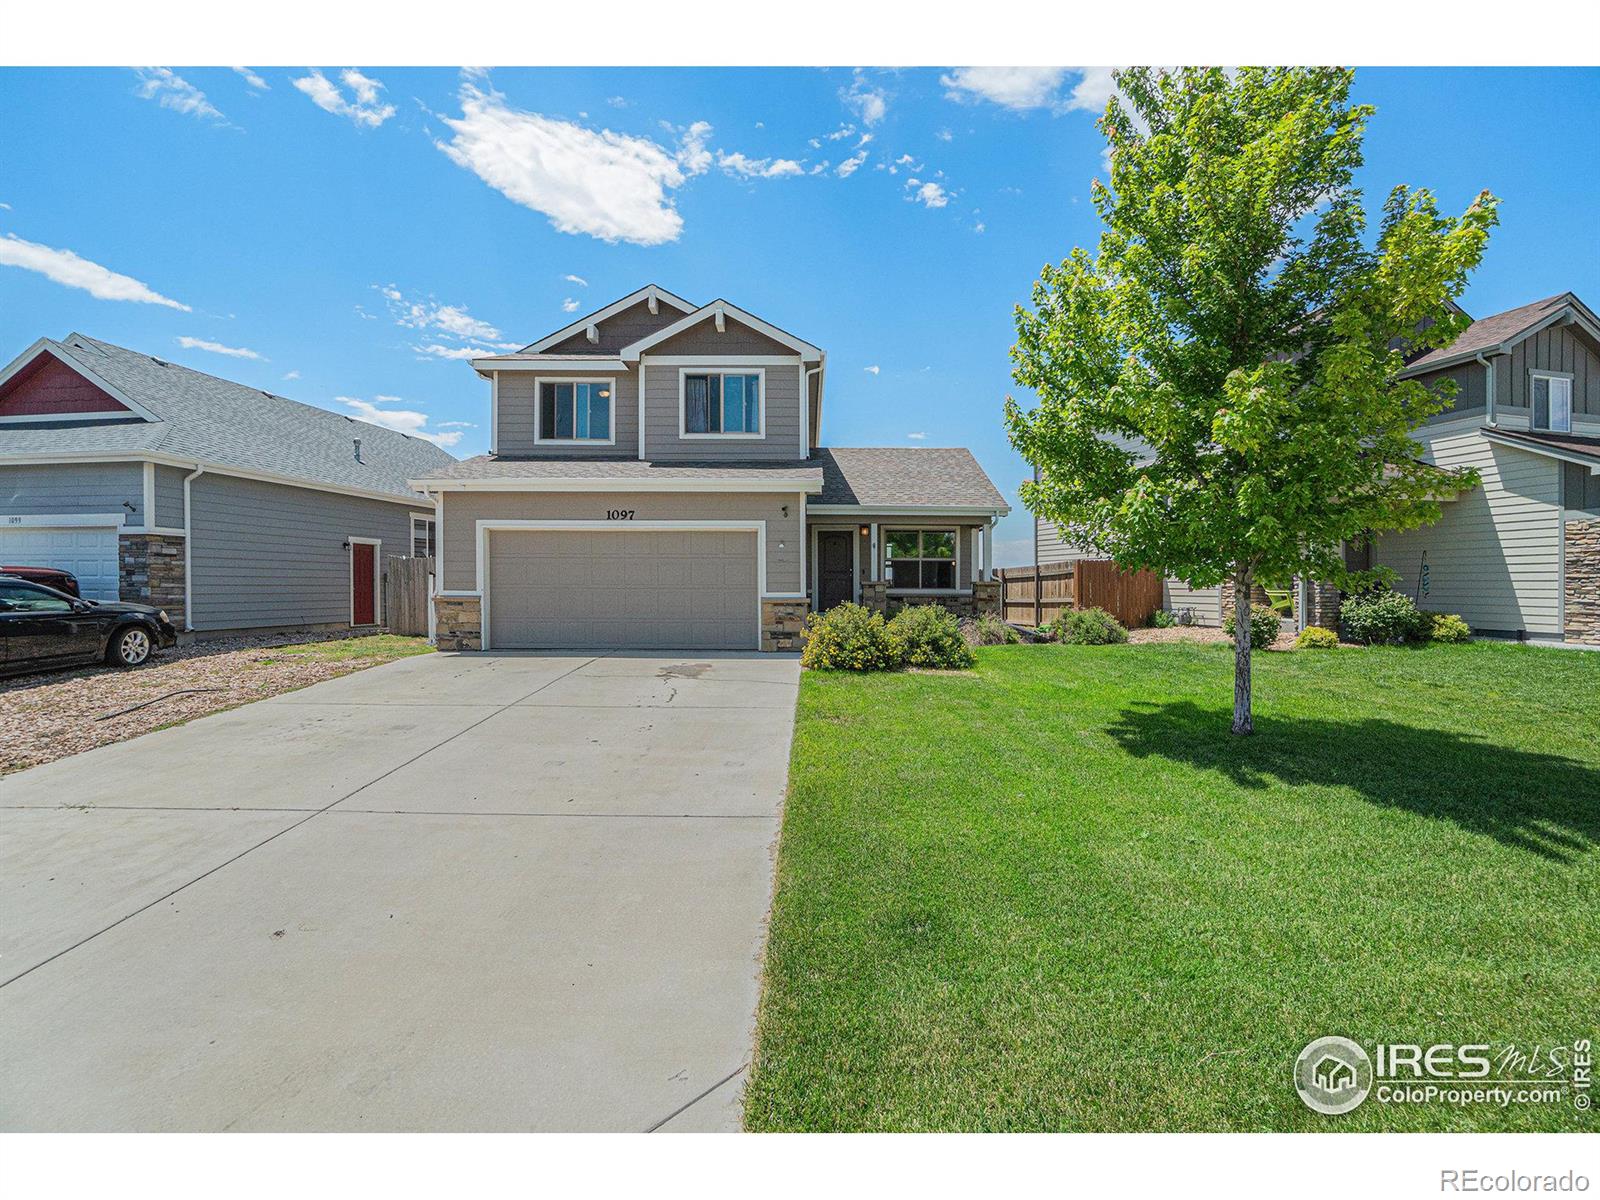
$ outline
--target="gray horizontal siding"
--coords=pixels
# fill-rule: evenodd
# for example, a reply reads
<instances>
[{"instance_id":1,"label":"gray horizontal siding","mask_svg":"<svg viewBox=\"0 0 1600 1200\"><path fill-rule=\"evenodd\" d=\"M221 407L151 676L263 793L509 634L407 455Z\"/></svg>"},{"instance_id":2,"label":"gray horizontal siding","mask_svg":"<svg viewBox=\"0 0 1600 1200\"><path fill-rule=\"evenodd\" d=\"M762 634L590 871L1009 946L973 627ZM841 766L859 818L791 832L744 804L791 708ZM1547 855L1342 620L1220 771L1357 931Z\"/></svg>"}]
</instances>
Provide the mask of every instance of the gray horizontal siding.
<instances>
[{"instance_id":1,"label":"gray horizontal siding","mask_svg":"<svg viewBox=\"0 0 1600 1200\"><path fill-rule=\"evenodd\" d=\"M258 628L282 625L348 624L350 616L350 555L342 544L350 536L381 539L380 558L410 554L409 513L426 510L426 503L397 504L207 473L191 483L193 545L191 550L193 626L201 630Z\"/></svg>"},{"instance_id":2,"label":"gray horizontal siding","mask_svg":"<svg viewBox=\"0 0 1600 1200\"><path fill-rule=\"evenodd\" d=\"M767 554L767 589L769 593L795 593L802 590L800 564L805 511L798 494L630 493L620 490L613 493L445 493L440 553L443 588L454 591L470 591L476 588L476 522L480 520L604 520L608 510L627 509L635 511L635 520L763 520L766 524Z\"/></svg>"},{"instance_id":3,"label":"gray horizontal siding","mask_svg":"<svg viewBox=\"0 0 1600 1200\"><path fill-rule=\"evenodd\" d=\"M649 354L642 360L645 395L645 455L651 461L759 461L800 460L800 407L801 369L798 363L749 368L765 371L765 428L761 439L685 439L680 436L680 365L653 362ZM706 358L706 369L737 371L741 366L738 357Z\"/></svg>"},{"instance_id":4,"label":"gray horizontal siding","mask_svg":"<svg viewBox=\"0 0 1600 1200\"><path fill-rule=\"evenodd\" d=\"M633 370L593 372L553 366L548 372L500 372L498 387L499 405L496 452L506 455L558 458L636 456L638 419L637 375ZM580 443L553 445L536 445L537 378L586 378L615 380L615 445L586 446Z\"/></svg>"},{"instance_id":5,"label":"gray horizontal siding","mask_svg":"<svg viewBox=\"0 0 1600 1200\"><path fill-rule=\"evenodd\" d=\"M142 464L133 462L0 466L0 514L34 516L46 515L123 514L126 525L143 524L143 485Z\"/></svg>"},{"instance_id":6,"label":"gray horizontal siding","mask_svg":"<svg viewBox=\"0 0 1600 1200\"><path fill-rule=\"evenodd\" d=\"M183 481L187 472L179 468L157 465L155 469L155 491L156 525L168 528L181 528L184 522L183 501Z\"/></svg>"}]
</instances>

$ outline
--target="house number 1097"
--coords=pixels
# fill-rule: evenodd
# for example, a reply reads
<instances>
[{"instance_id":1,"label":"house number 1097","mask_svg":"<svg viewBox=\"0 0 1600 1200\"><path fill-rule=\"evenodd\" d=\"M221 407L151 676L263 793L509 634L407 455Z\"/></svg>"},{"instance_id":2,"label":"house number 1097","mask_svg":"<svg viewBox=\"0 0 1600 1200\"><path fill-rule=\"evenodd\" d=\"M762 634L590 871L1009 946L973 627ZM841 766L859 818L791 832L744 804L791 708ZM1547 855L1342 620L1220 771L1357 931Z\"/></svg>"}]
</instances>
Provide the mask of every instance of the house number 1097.
<instances>
[{"instance_id":1,"label":"house number 1097","mask_svg":"<svg viewBox=\"0 0 1600 1200\"><path fill-rule=\"evenodd\" d=\"M634 520L636 510L612 509L607 511L606 516L607 520Z\"/></svg>"}]
</instances>

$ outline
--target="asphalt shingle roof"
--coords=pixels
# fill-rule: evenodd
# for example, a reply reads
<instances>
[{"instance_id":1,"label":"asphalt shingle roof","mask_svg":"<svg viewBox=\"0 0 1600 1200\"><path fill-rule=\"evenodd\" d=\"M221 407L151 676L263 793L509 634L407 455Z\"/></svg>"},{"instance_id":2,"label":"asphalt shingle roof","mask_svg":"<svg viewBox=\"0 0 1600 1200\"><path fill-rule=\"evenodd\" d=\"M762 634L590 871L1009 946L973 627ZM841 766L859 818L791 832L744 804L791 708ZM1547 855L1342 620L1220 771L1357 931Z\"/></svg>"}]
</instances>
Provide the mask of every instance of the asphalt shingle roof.
<instances>
[{"instance_id":1,"label":"asphalt shingle roof","mask_svg":"<svg viewBox=\"0 0 1600 1200\"><path fill-rule=\"evenodd\" d=\"M77 334L50 345L155 415L158 421L78 422L34 426L0 425L0 454L147 452L318 483L417 498L406 480L426 476L456 461L433 443L157 359L146 354ZM362 462L355 461L353 439L362 441Z\"/></svg>"},{"instance_id":2,"label":"asphalt shingle roof","mask_svg":"<svg viewBox=\"0 0 1600 1200\"><path fill-rule=\"evenodd\" d=\"M1408 364L1408 371L1424 369L1436 363L1495 348L1564 306L1578 302L1573 292L1566 292L1474 321L1456 340L1447 346L1434 349Z\"/></svg>"},{"instance_id":3,"label":"asphalt shingle roof","mask_svg":"<svg viewBox=\"0 0 1600 1200\"><path fill-rule=\"evenodd\" d=\"M1486 432L1491 432L1499 437L1537 447L1583 456L1600 464L1600 437L1540 430L1536 431L1507 429L1496 426L1484 428Z\"/></svg>"},{"instance_id":4,"label":"asphalt shingle roof","mask_svg":"<svg viewBox=\"0 0 1600 1200\"><path fill-rule=\"evenodd\" d=\"M823 491L811 501L819 505L904 506L939 506L1007 508L1006 502L967 448L887 447L827 448L817 451L823 470Z\"/></svg>"}]
</instances>

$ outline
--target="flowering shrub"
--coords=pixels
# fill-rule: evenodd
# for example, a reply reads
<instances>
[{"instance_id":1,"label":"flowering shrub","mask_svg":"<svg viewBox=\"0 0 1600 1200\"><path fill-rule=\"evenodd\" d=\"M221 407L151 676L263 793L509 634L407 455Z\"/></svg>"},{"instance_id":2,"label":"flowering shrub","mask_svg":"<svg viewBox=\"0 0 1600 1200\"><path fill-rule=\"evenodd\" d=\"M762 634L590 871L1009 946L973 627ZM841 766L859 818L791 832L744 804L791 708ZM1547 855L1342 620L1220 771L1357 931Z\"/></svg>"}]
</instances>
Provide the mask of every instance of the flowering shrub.
<instances>
[{"instance_id":1,"label":"flowering shrub","mask_svg":"<svg viewBox=\"0 0 1600 1200\"><path fill-rule=\"evenodd\" d=\"M1300 632L1295 641L1295 649L1336 649L1339 644L1338 636L1334 631L1320 626L1308 626Z\"/></svg>"},{"instance_id":2,"label":"flowering shrub","mask_svg":"<svg viewBox=\"0 0 1600 1200\"><path fill-rule=\"evenodd\" d=\"M903 664L898 640L892 637L883 616L854 603L844 603L822 613L812 613L807 617L802 646L801 662L804 667L819 670L879 671L896 669Z\"/></svg>"},{"instance_id":3,"label":"flowering shrub","mask_svg":"<svg viewBox=\"0 0 1600 1200\"><path fill-rule=\"evenodd\" d=\"M1250 635L1251 649L1255 651L1266 650L1274 644L1281 629L1281 619L1275 610L1262 606L1252 606L1250 612ZM1230 609L1224 621L1223 628L1231 639L1235 636L1235 623L1234 612Z\"/></svg>"},{"instance_id":4,"label":"flowering shrub","mask_svg":"<svg viewBox=\"0 0 1600 1200\"><path fill-rule=\"evenodd\" d=\"M1459 615L1435 613L1431 615L1430 640L1441 643L1464 643L1471 639L1471 627Z\"/></svg>"},{"instance_id":5,"label":"flowering shrub","mask_svg":"<svg viewBox=\"0 0 1600 1200\"><path fill-rule=\"evenodd\" d=\"M903 663L909 666L934 669L969 669L975 662L973 651L962 636L958 621L952 613L939 605L911 605L900 610L887 624L888 635Z\"/></svg>"},{"instance_id":6,"label":"flowering shrub","mask_svg":"<svg viewBox=\"0 0 1600 1200\"><path fill-rule=\"evenodd\" d=\"M1364 644L1387 644L1427 640L1432 631L1432 614L1421 613L1409 596L1380 587L1351 597L1343 602L1340 609L1341 620L1351 640Z\"/></svg>"}]
</instances>

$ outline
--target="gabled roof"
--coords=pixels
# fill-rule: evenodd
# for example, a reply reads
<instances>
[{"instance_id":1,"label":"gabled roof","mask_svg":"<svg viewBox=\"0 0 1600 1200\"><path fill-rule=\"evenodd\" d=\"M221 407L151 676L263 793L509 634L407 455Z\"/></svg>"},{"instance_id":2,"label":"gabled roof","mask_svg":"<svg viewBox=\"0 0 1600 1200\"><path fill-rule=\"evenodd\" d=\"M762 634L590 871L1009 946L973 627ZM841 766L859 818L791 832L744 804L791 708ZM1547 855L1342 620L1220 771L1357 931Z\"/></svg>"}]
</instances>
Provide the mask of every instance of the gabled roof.
<instances>
[{"instance_id":1,"label":"gabled roof","mask_svg":"<svg viewBox=\"0 0 1600 1200\"><path fill-rule=\"evenodd\" d=\"M1507 352L1519 342L1552 325L1574 324L1584 329L1593 339L1600 340L1600 319L1570 291L1474 321L1450 345L1434 349L1411 362L1405 371L1407 375L1430 371L1474 358Z\"/></svg>"},{"instance_id":2,"label":"gabled roof","mask_svg":"<svg viewBox=\"0 0 1600 1200\"><path fill-rule=\"evenodd\" d=\"M642 302L654 300L659 304L664 303L685 313L694 312L695 305L654 284L650 284L615 301L532 343L521 350L519 354L537 354L565 340L614 315Z\"/></svg>"},{"instance_id":3,"label":"gabled roof","mask_svg":"<svg viewBox=\"0 0 1600 1200\"><path fill-rule=\"evenodd\" d=\"M809 506L894 509L913 508L968 509L1006 513L1011 509L967 448L861 447L819 449L814 460L820 462L823 474L822 492L811 501Z\"/></svg>"},{"instance_id":4,"label":"gabled roof","mask_svg":"<svg viewBox=\"0 0 1600 1200\"><path fill-rule=\"evenodd\" d=\"M7 375L18 370L39 353L46 351L128 406L137 419L121 413L103 422L54 422L42 415L36 423L0 425L0 459L48 460L143 454L372 495L416 500L407 480L451 464L455 458L430 442L151 357L146 354L75 333L60 341L43 339L7 368ZM362 441L362 462L355 461L353 440Z\"/></svg>"},{"instance_id":5,"label":"gabled roof","mask_svg":"<svg viewBox=\"0 0 1600 1200\"><path fill-rule=\"evenodd\" d=\"M717 320L720 329L724 318L731 318L790 348L807 361L818 361L824 356L821 349L737 307L724 299L720 298L689 313L680 320L642 339L622 348L621 357L624 361L637 361L643 352L707 320Z\"/></svg>"}]
</instances>

